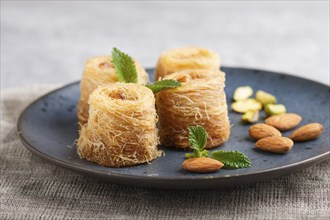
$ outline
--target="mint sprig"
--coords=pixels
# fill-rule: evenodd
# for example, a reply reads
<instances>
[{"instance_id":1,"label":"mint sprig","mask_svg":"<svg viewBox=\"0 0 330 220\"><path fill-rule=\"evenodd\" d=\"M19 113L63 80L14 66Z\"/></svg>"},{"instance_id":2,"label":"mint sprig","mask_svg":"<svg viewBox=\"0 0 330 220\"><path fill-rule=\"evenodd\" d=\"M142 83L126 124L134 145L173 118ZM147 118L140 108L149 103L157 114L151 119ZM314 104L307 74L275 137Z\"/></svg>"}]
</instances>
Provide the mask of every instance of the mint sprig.
<instances>
[{"instance_id":1,"label":"mint sprig","mask_svg":"<svg viewBox=\"0 0 330 220\"><path fill-rule=\"evenodd\" d=\"M224 168L235 169L242 168L246 168L251 166L252 165L251 162L247 156L242 153L238 151L228 151L218 150L212 152L211 158L215 159L221 162L225 165Z\"/></svg>"},{"instance_id":2,"label":"mint sprig","mask_svg":"<svg viewBox=\"0 0 330 220\"><path fill-rule=\"evenodd\" d=\"M113 48L112 53L112 62L114 65L116 73L120 82L133 83L137 83L138 76L137 73L134 61L130 56L117 49L118 48Z\"/></svg>"},{"instance_id":3,"label":"mint sprig","mask_svg":"<svg viewBox=\"0 0 330 220\"><path fill-rule=\"evenodd\" d=\"M204 149L206 145L207 141L207 132L202 126L198 125L196 127L190 126L192 127L188 127L189 133L189 141L190 145L193 150L193 153L189 153L185 154L185 159L200 157L209 157L209 151L208 151ZM251 162L247 156L241 152L237 151L230 151L216 150L218 151L213 151L211 155L211 158L219 161L223 163L225 168L233 169L244 168L250 167L252 165Z\"/></svg>"},{"instance_id":4,"label":"mint sprig","mask_svg":"<svg viewBox=\"0 0 330 220\"><path fill-rule=\"evenodd\" d=\"M162 90L170 89L171 88L175 88L181 86L181 83L177 81L171 79L168 79L164 80L158 81L153 84L150 84L144 85L148 88L152 90L154 94Z\"/></svg>"},{"instance_id":5,"label":"mint sprig","mask_svg":"<svg viewBox=\"0 0 330 220\"><path fill-rule=\"evenodd\" d=\"M204 149L206 145L207 139L207 133L205 129L202 126L198 125L196 127L192 126L188 127L189 133L189 141L190 145L193 150L193 153L189 153L185 154L186 159L187 158L202 157L208 157L209 155L209 151L205 150Z\"/></svg>"}]
</instances>

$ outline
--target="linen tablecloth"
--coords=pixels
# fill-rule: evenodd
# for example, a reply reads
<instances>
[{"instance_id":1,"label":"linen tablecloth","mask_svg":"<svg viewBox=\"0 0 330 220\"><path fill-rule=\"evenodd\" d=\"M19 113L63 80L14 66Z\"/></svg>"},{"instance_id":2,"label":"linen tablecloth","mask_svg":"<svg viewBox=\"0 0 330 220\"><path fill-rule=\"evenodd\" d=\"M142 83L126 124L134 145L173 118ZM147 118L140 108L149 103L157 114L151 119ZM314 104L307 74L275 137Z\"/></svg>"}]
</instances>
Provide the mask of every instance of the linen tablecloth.
<instances>
[{"instance_id":1,"label":"linen tablecloth","mask_svg":"<svg viewBox=\"0 0 330 220\"><path fill-rule=\"evenodd\" d=\"M64 219L95 219L99 218L118 219L330 219L330 159L299 172L273 180L228 189L206 190L162 190L120 185L110 183L64 169L48 163L34 155L21 144L17 135L16 124L19 114L33 100L57 86L51 86L40 85L17 89L1 90L1 132L0 165L1 174L0 181L0 219Z\"/></svg>"}]
</instances>

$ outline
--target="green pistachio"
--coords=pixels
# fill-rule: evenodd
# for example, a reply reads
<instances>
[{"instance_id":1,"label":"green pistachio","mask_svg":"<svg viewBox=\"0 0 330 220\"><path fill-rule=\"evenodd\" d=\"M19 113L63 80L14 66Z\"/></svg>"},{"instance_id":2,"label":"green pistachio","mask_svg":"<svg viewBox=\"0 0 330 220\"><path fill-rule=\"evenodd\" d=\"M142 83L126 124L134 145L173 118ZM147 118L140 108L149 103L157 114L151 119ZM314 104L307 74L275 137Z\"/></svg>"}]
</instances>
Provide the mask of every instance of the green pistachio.
<instances>
[{"instance_id":1,"label":"green pistachio","mask_svg":"<svg viewBox=\"0 0 330 220\"><path fill-rule=\"evenodd\" d=\"M265 107L268 104L276 104L277 101L275 96L272 95L268 93L261 90L260 90L256 92L256 100L263 104Z\"/></svg>"},{"instance_id":2,"label":"green pistachio","mask_svg":"<svg viewBox=\"0 0 330 220\"><path fill-rule=\"evenodd\" d=\"M249 99L240 101L233 102L231 106L234 111L240 113L245 113L250 110L252 110L256 111L261 109L262 107L261 103L252 98Z\"/></svg>"},{"instance_id":3,"label":"green pistachio","mask_svg":"<svg viewBox=\"0 0 330 220\"><path fill-rule=\"evenodd\" d=\"M284 105L280 104L269 104L265 106L265 111L268 116L281 114L286 113L286 107Z\"/></svg>"},{"instance_id":4,"label":"green pistachio","mask_svg":"<svg viewBox=\"0 0 330 220\"><path fill-rule=\"evenodd\" d=\"M233 99L236 101L246 100L247 99L252 96L253 92L253 89L249 86L244 86L236 88L236 89L234 93Z\"/></svg>"},{"instance_id":5,"label":"green pistachio","mask_svg":"<svg viewBox=\"0 0 330 220\"><path fill-rule=\"evenodd\" d=\"M247 123L254 123L258 121L259 117L259 112L258 110L254 111L256 110L250 110L248 111L242 115L242 121L246 122Z\"/></svg>"}]
</instances>

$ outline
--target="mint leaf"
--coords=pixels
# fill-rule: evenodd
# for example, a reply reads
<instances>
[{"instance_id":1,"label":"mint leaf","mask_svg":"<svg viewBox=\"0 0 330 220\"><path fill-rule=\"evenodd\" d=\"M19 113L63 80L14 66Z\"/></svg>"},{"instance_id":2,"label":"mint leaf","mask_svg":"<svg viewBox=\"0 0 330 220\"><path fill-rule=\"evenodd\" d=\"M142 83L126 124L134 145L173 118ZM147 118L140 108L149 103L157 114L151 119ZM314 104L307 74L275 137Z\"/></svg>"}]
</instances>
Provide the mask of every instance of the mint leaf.
<instances>
[{"instance_id":1,"label":"mint leaf","mask_svg":"<svg viewBox=\"0 0 330 220\"><path fill-rule=\"evenodd\" d=\"M137 73L134 61L130 56L122 52L116 48L113 48L112 53L112 62L114 65L116 73L120 82L133 83L137 83Z\"/></svg>"},{"instance_id":2,"label":"mint leaf","mask_svg":"<svg viewBox=\"0 0 330 220\"><path fill-rule=\"evenodd\" d=\"M165 80L158 81L153 84L149 84L145 85L147 87L152 90L154 94L162 90L173 88L175 88L181 86L181 83L177 81L169 79Z\"/></svg>"},{"instance_id":3,"label":"mint leaf","mask_svg":"<svg viewBox=\"0 0 330 220\"><path fill-rule=\"evenodd\" d=\"M220 150L216 151L213 151L211 157L212 158L217 160L221 162L226 166L223 167L232 169L245 168L249 167L252 165L251 162L247 156L242 153L238 151L227 151Z\"/></svg>"},{"instance_id":4,"label":"mint leaf","mask_svg":"<svg viewBox=\"0 0 330 220\"><path fill-rule=\"evenodd\" d=\"M207 133L205 129L202 126L198 125L195 127L192 126L188 127L189 133L189 141L192 148L196 150L201 151L205 148L207 140Z\"/></svg>"},{"instance_id":5,"label":"mint leaf","mask_svg":"<svg viewBox=\"0 0 330 220\"><path fill-rule=\"evenodd\" d=\"M193 150L193 153L189 153L185 154L185 158L191 158L208 157L209 155L209 151L205 150L204 149L206 145L207 139L207 133L205 129L202 126L198 125L195 127L192 126L188 127L189 133L189 141L190 145Z\"/></svg>"}]
</instances>

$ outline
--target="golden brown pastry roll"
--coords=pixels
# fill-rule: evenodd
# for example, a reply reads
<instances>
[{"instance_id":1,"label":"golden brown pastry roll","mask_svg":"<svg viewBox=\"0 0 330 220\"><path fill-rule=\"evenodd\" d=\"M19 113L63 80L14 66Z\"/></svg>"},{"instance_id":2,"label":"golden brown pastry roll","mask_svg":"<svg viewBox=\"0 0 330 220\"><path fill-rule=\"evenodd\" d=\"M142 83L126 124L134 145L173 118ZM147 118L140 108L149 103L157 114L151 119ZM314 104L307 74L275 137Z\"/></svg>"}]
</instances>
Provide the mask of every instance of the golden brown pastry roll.
<instances>
[{"instance_id":1,"label":"golden brown pastry roll","mask_svg":"<svg viewBox=\"0 0 330 220\"><path fill-rule=\"evenodd\" d=\"M155 80L159 80L160 77L163 78L167 75L176 72L183 70L192 69L217 70L219 70L220 66L220 59L218 54L210 50L205 48L193 47L184 47L178 48L168 50L162 53L159 57L155 74Z\"/></svg>"},{"instance_id":2,"label":"golden brown pastry roll","mask_svg":"<svg viewBox=\"0 0 330 220\"><path fill-rule=\"evenodd\" d=\"M161 144L170 147L185 148L189 148L188 133L188 127L193 126L200 125L204 127L208 133L207 148L212 148L220 145L228 140L230 133L230 124L228 114L226 99L226 95L224 90L225 84L225 73L215 70L185 70L165 76L164 79L173 79L181 82L181 87L166 90L159 92L156 96L156 103L159 119L159 131Z\"/></svg>"},{"instance_id":3,"label":"golden brown pastry roll","mask_svg":"<svg viewBox=\"0 0 330 220\"><path fill-rule=\"evenodd\" d=\"M80 89L81 94L77 109L78 119L81 124L85 124L88 119L88 111L89 107L88 104L88 100L90 95L98 86L111 83L118 82L118 78L111 60L111 56L101 56L95 57L90 59L86 61L84 70L81 82ZM138 83L142 84L146 84L149 80L148 75L146 72L136 60L135 64L138 75Z\"/></svg>"},{"instance_id":4,"label":"golden brown pastry roll","mask_svg":"<svg viewBox=\"0 0 330 220\"><path fill-rule=\"evenodd\" d=\"M80 134L77 144L77 150L80 157L97 163L101 165L115 167L128 166L148 162L160 156L161 152L156 149L159 142L158 131L156 127L157 117L155 107L155 99L151 90L140 84L126 83L114 83L109 85L104 85L99 87L91 93L89 100L89 115L88 122L81 127Z\"/></svg>"}]
</instances>

